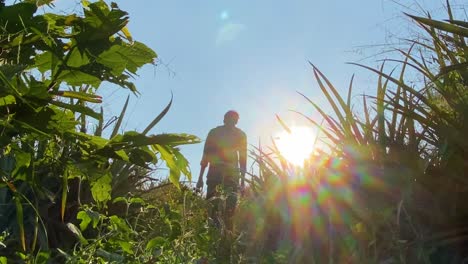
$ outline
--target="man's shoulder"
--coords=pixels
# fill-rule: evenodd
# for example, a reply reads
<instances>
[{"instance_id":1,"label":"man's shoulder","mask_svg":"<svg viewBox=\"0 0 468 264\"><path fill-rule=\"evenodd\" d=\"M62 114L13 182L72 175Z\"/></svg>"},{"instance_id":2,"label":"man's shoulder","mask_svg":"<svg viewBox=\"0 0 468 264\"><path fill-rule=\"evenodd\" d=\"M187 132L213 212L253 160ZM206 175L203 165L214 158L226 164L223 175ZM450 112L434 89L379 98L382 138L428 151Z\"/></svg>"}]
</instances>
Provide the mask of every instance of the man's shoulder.
<instances>
[{"instance_id":1,"label":"man's shoulder","mask_svg":"<svg viewBox=\"0 0 468 264\"><path fill-rule=\"evenodd\" d=\"M237 133L243 137L246 137L246 133L241 129L236 127L236 129Z\"/></svg>"},{"instance_id":2,"label":"man's shoulder","mask_svg":"<svg viewBox=\"0 0 468 264\"><path fill-rule=\"evenodd\" d=\"M212 134L223 130L223 126L218 126L214 128L212 128L209 132L209 134Z\"/></svg>"},{"instance_id":3,"label":"man's shoulder","mask_svg":"<svg viewBox=\"0 0 468 264\"><path fill-rule=\"evenodd\" d=\"M246 135L244 131L237 127L218 126L210 130L209 135L219 135L230 134L232 135L233 133L238 136L242 137L246 137Z\"/></svg>"}]
</instances>

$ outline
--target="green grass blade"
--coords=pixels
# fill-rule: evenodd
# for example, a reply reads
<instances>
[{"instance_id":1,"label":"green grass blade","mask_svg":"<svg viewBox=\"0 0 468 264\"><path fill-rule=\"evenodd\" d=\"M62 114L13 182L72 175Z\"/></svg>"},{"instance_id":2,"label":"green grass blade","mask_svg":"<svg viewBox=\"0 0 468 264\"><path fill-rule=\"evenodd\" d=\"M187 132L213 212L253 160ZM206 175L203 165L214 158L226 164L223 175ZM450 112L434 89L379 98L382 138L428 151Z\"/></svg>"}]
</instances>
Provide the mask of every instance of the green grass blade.
<instances>
[{"instance_id":1,"label":"green grass blade","mask_svg":"<svg viewBox=\"0 0 468 264\"><path fill-rule=\"evenodd\" d=\"M351 110L350 101L352 91L352 87L354 76L353 74L349 87L348 92L348 102L346 103L340 95L337 90L324 74L322 72L312 65L314 68L327 85L327 87L332 93L338 102L342 111L344 112L346 118L340 119L341 111L335 112L339 119L345 131L344 131L349 137L349 139L352 139L358 142L362 142L362 137L357 125L354 117ZM322 89L330 103L335 103L328 94L328 92ZM339 108L331 106L335 109ZM321 87L325 88L322 84Z\"/></svg>"},{"instance_id":2,"label":"green grass blade","mask_svg":"<svg viewBox=\"0 0 468 264\"><path fill-rule=\"evenodd\" d=\"M405 14L418 22L431 27L444 31L459 35L464 37L468 37L468 29L463 27L444 22L431 19L427 18L420 17L407 14Z\"/></svg>"},{"instance_id":3,"label":"green grass blade","mask_svg":"<svg viewBox=\"0 0 468 264\"><path fill-rule=\"evenodd\" d=\"M112 132L110 138L112 138L117 135L123 120L126 110L128 106L129 98L129 96L127 96L127 98L125 102L121 112L119 116Z\"/></svg>"},{"instance_id":4,"label":"green grass blade","mask_svg":"<svg viewBox=\"0 0 468 264\"><path fill-rule=\"evenodd\" d=\"M353 84L354 79L355 75L353 74L351 78L348 90L347 99L346 105L348 109L351 109L351 99Z\"/></svg>"},{"instance_id":5,"label":"green grass blade","mask_svg":"<svg viewBox=\"0 0 468 264\"><path fill-rule=\"evenodd\" d=\"M64 221L64 216L66 207L68 191L68 170L69 169L65 168L62 178L62 188L61 205L61 209L60 214L61 212L61 219L63 223Z\"/></svg>"},{"instance_id":6,"label":"green grass blade","mask_svg":"<svg viewBox=\"0 0 468 264\"><path fill-rule=\"evenodd\" d=\"M26 241L25 237L24 220L24 216L23 207L21 202L21 198L19 194L15 192L14 197L15 201L16 213L17 223L19 228L21 245L24 252L26 251Z\"/></svg>"},{"instance_id":7,"label":"green grass blade","mask_svg":"<svg viewBox=\"0 0 468 264\"><path fill-rule=\"evenodd\" d=\"M277 120L285 131L289 134L291 134L291 130L290 129L278 115L275 115Z\"/></svg>"},{"instance_id":8,"label":"green grass blade","mask_svg":"<svg viewBox=\"0 0 468 264\"><path fill-rule=\"evenodd\" d=\"M297 92L301 95L314 107L327 122L331 129L339 139L345 139L345 135L343 133L343 129L339 128L337 123L333 121L331 117L326 114L320 107L307 97L304 94Z\"/></svg>"},{"instance_id":9,"label":"green grass blade","mask_svg":"<svg viewBox=\"0 0 468 264\"><path fill-rule=\"evenodd\" d=\"M101 105L100 109L100 113L99 114L100 118L98 120L98 124L94 133L95 136L99 136L99 138L102 134L104 124L103 121L104 117L103 108Z\"/></svg>"},{"instance_id":10,"label":"green grass blade","mask_svg":"<svg viewBox=\"0 0 468 264\"><path fill-rule=\"evenodd\" d=\"M320 130L318 131L324 133L326 137L330 139L330 140L336 144L339 144L340 142L340 140L336 138L326 130L323 126L323 124L318 124L316 121L302 113L297 111L292 111L304 117L305 118Z\"/></svg>"},{"instance_id":11,"label":"green grass blade","mask_svg":"<svg viewBox=\"0 0 468 264\"><path fill-rule=\"evenodd\" d=\"M419 100L427 106L433 111L435 112L435 114L443 119L447 122L455 126L456 126L456 122L446 113L441 110L438 106L433 103L424 95L412 88L407 85L403 82L392 77L387 74L367 66L361 64L355 63L350 63L350 64L359 66L369 70L388 79L392 82L400 86L406 91L407 91L411 94L412 94Z\"/></svg>"},{"instance_id":12,"label":"green grass blade","mask_svg":"<svg viewBox=\"0 0 468 264\"><path fill-rule=\"evenodd\" d=\"M311 63L310 64L312 65L315 78L319 86L333 110L338 119L342 129L343 129L343 134L350 136L351 132L348 127L347 124L346 120L337 105L333 99L322 81L322 79L330 86L329 82L321 72ZM336 91L333 87L332 85L331 92Z\"/></svg>"},{"instance_id":13,"label":"green grass blade","mask_svg":"<svg viewBox=\"0 0 468 264\"><path fill-rule=\"evenodd\" d=\"M163 117L167 114L172 104L173 99L173 95L171 92L171 99L169 103L168 104L158 116L143 130L142 134L144 135L148 133Z\"/></svg>"}]
</instances>

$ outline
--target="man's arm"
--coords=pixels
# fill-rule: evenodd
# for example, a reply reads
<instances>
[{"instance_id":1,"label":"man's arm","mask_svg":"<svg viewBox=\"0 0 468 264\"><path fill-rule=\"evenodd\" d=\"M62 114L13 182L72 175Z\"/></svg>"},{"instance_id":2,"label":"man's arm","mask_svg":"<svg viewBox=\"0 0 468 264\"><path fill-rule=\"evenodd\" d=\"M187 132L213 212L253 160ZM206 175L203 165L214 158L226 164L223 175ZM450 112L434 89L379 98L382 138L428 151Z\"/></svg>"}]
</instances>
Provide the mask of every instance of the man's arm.
<instances>
[{"instance_id":1,"label":"man's arm","mask_svg":"<svg viewBox=\"0 0 468 264\"><path fill-rule=\"evenodd\" d=\"M197 184L197 189L202 189L203 187L203 180L204 172L206 168L210 162L212 153L213 143L213 135L212 131L210 131L205 142L202 158L202 159L200 163L201 167Z\"/></svg>"},{"instance_id":2,"label":"man's arm","mask_svg":"<svg viewBox=\"0 0 468 264\"><path fill-rule=\"evenodd\" d=\"M204 172L207 166L208 165L201 165L201 167L198 180L196 187L196 189L202 190L203 188L204 181L203 183Z\"/></svg>"},{"instance_id":3,"label":"man's arm","mask_svg":"<svg viewBox=\"0 0 468 264\"><path fill-rule=\"evenodd\" d=\"M239 161L241 176L241 186L243 187L245 184L246 163L247 159L247 139L245 133L242 133L242 136L240 141L239 152Z\"/></svg>"}]
</instances>

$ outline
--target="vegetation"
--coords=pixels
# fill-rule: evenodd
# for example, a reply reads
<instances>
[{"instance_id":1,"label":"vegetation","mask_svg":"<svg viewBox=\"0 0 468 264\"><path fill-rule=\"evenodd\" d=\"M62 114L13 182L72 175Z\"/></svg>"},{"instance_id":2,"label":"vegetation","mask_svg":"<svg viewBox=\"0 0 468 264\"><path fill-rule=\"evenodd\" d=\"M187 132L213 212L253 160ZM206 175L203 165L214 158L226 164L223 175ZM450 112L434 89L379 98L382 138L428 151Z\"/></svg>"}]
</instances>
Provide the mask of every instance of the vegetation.
<instances>
[{"instance_id":1,"label":"vegetation","mask_svg":"<svg viewBox=\"0 0 468 264\"><path fill-rule=\"evenodd\" d=\"M314 102L306 98L323 119L324 126L317 120L303 116L320 129L325 149L319 150L306 161L303 168L295 168L288 164L275 147L271 152L259 148L253 153L260 167L260 174L253 178L255 198L267 211L262 213L266 222L275 219L274 223L282 228L279 233L276 227L266 226L262 235L280 234L272 250L284 250L278 241L287 240L289 245L296 244L294 248L286 248L287 263L461 263L467 259L466 250L467 215L468 209L463 201L467 194L467 143L468 85L467 49L468 23L454 19L450 5L447 1L448 19L443 21L409 15L426 34L427 38L410 40L408 50L396 49L392 59L387 59L379 70L356 64L378 74L376 96L362 96L362 112L353 111L352 98L352 79L346 99L342 97L328 79L313 65L313 73L320 88L334 112L328 115ZM387 73L385 64L392 64L393 70ZM413 79L422 80L411 85Z\"/></svg>"},{"instance_id":2,"label":"vegetation","mask_svg":"<svg viewBox=\"0 0 468 264\"><path fill-rule=\"evenodd\" d=\"M128 21L127 14L114 4L109 7L103 0L93 3L83 2L83 14L58 15L52 13L38 14L36 5L47 4L51 1L23 1L9 6L0 5L1 44L0 69L1 152L0 157L0 228L3 232L0 252L2 262L35 262L42 263L46 261L97 262L107 259L124 260L139 255L141 250L148 252L156 246L151 233L139 219L153 210L138 195L150 172L160 160L165 162L170 171L170 181L179 186L179 178L183 173L190 178L188 163L178 150L177 146L199 142L195 136L180 134L147 135L169 109L170 105L150 123L143 132L129 131L121 133L120 128L128 100L110 132L105 132L113 123L104 124L103 111L95 112L95 105L105 100L98 95L100 87L112 85L138 93L131 79L142 65L154 62L157 54L142 43L133 40L125 26ZM93 130L87 125L90 118L96 120L98 124ZM144 241L139 238L140 229L150 233Z\"/></svg>"},{"instance_id":3,"label":"vegetation","mask_svg":"<svg viewBox=\"0 0 468 264\"><path fill-rule=\"evenodd\" d=\"M235 230L217 229L206 221L207 202L199 194L180 182L181 174L191 178L189 166L177 146L200 142L197 137L185 134L148 134L170 109L171 103L141 132L121 130L129 98L113 122L105 122L103 109L96 110L103 99L97 93L106 85L139 93L131 80L141 66L155 63L156 53L142 43L134 40L126 27L128 16L115 4L83 1L83 14L60 15L52 13L38 14L37 7L52 2L24 0L8 6L0 2L0 253L0 263L459 263L467 259L468 209L463 199L468 195L468 141L465 136L468 132L468 46L468 23L455 18L447 1L448 17L446 21L410 16L427 37L410 40L408 49L398 49L378 70L360 64L378 76L375 96L362 95L362 111L354 111L352 96L352 79L346 97L312 64L312 71L333 112L329 115L318 105L304 96L321 116L324 122L303 116L321 131L320 141L322 146L300 167L290 164L274 146L253 148L251 154L258 168L258 173L250 173L250 187L241 199L235 219ZM150 175L163 161L169 169L167 182L155 182ZM90 118L98 122L95 127L88 126ZM279 119L287 132L288 126Z\"/></svg>"}]
</instances>

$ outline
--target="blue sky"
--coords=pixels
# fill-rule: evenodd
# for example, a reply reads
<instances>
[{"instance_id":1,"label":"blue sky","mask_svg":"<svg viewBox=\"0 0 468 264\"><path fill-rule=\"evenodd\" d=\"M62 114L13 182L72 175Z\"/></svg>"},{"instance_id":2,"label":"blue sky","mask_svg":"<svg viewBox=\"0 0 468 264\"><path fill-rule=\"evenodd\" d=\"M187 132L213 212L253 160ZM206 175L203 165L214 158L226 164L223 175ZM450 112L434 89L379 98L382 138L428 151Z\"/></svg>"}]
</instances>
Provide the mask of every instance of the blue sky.
<instances>
[{"instance_id":1,"label":"blue sky","mask_svg":"<svg viewBox=\"0 0 468 264\"><path fill-rule=\"evenodd\" d=\"M315 116L312 108L296 91L303 93L321 105L326 106L313 77L308 61L314 63L339 88L344 92L352 74L356 74L356 94L364 92L371 95L375 82L375 76L345 62L362 62L371 66L378 66L378 57L372 56L385 48L379 44L396 42L392 35L397 34L403 37L412 27L401 11L421 14L421 8L413 1L366 0L352 1L295 0L289 1L265 0L212 0L184 1L141 0L137 1L116 1L120 8L128 12L130 16L129 28L134 38L153 48L160 55L157 67L148 66L141 70L135 82L141 94L137 97L132 95L125 125L126 130L141 130L169 103L171 92L175 95L173 105L168 115L150 132L155 133L190 133L204 139L211 128L221 124L224 113L228 110L235 109L240 113L239 127L247 133L249 143L256 145L260 139L267 145L271 137L282 129L275 119L275 114L279 115L290 125L306 123L298 115L291 113L290 108ZM98 91L103 97L107 117L118 115L128 92L104 86ZM181 148L191 164L193 174L198 176L199 164L204 143ZM427 10L441 12L445 0L416 1ZM69 1L62 0L57 2L57 8L65 11L73 9Z\"/></svg>"}]
</instances>

